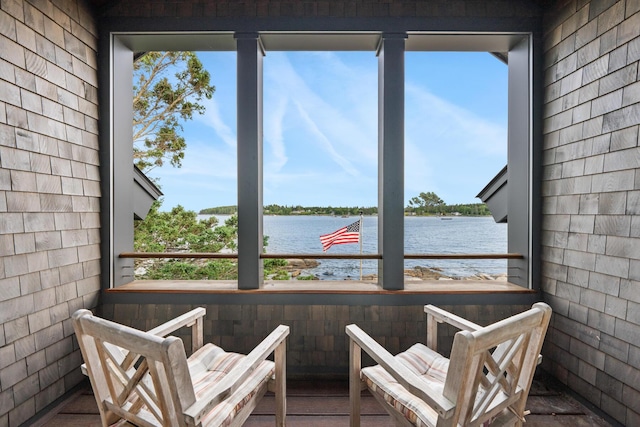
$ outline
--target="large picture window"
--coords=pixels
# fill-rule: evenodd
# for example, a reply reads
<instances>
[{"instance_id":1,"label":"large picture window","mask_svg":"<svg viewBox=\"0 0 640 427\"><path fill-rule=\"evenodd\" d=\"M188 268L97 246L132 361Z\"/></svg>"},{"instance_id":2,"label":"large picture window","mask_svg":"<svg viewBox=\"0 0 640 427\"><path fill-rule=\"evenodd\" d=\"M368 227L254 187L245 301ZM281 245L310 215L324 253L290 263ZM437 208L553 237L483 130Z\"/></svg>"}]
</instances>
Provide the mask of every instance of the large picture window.
<instances>
[{"instance_id":1,"label":"large picture window","mask_svg":"<svg viewBox=\"0 0 640 427\"><path fill-rule=\"evenodd\" d=\"M107 289L133 281L133 258L121 256L132 251L132 223L133 197L131 193L132 133L131 89L132 85L132 62L135 52L173 50L235 52L237 68L237 130L238 280L237 289L257 289L263 282L264 242L263 207L275 182L270 180L274 158L265 159L265 147L277 142L277 131L272 127L279 107L278 103L264 104L264 97L273 87L265 88L265 53L282 51L313 52L349 51L377 55L377 97L377 143L377 185L372 183L368 191L377 191L377 247L372 257L377 264L377 283L383 290L400 290L404 288L405 253L404 242L406 198L405 167L412 162L406 160L405 120L413 114L405 112L405 52L448 51L476 51L497 53L507 61L508 118L506 133L506 161L508 168L506 182L508 219L507 254L515 255L507 260L510 282L529 289L532 285L533 244L531 239L533 200L532 176L533 171L532 120L532 59L531 37L527 34L504 34L352 33L302 33L266 32L262 33L144 34L112 34L110 41L110 110L107 132L102 133L109 141L109 148L103 157L109 164L107 184L108 223L105 227L105 262L108 266ZM291 126L313 125L313 120L300 105L293 105L300 115ZM347 159L350 153L338 152L335 159ZM364 135L370 136L371 130L357 129ZM371 109L371 105L362 105L363 110ZM322 140L323 134L316 132L316 137Z\"/></svg>"}]
</instances>

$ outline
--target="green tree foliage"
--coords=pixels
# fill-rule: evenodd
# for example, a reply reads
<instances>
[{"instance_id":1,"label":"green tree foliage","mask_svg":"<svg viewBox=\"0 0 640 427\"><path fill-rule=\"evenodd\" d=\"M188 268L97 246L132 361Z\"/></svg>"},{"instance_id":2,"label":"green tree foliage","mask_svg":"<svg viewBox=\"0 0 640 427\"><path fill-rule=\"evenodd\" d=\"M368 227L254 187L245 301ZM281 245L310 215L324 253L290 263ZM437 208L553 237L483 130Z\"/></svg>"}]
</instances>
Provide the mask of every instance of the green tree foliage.
<instances>
[{"instance_id":1,"label":"green tree foliage","mask_svg":"<svg viewBox=\"0 0 640 427\"><path fill-rule=\"evenodd\" d=\"M411 209L418 214L422 214L426 212L433 212L431 211L439 212L439 208L446 206L443 200L433 192L421 192L418 197L413 197L409 202L409 209Z\"/></svg>"},{"instance_id":2,"label":"green tree foliage","mask_svg":"<svg viewBox=\"0 0 640 427\"><path fill-rule=\"evenodd\" d=\"M477 203L475 204L465 204L447 205L446 213L452 213L457 212L462 215L469 216L487 216L492 215L486 204L482 203Z\"/></svg>"},{"instance_id":3,"label":"green tree foliage","mask_svg":"<svg viewBox=\"0 0 640 427\"><path fill-rule=\"evenodd\" d=\"M164 262L154 263L152 267L148 269L145 275L139 279L158 280L233 280L237 279L237 264L231 260L223 259L203 263L189 262L182 260L171 260Z\"/></svg>"},{"instance_id":4,"label":"green tree foliage","mask_svg":"<svg viewBox=\"0 0 640 427\"><path fill-rule=\"evenodd\" d=\"M361 214L368 215L377 214L377 207L348 207L316 206L304 207L299 205L293 206L283 206L275 204L271 204L264 207L264 214L277 215L328 215L343 216L341 215L356 216Z\"/></svg>"},{"instance_id":5,"label":"green tree foliage","mask_svg":"<svg viewBox=\"0 0 640 427\"><path fill-rule=\"evenodd\" d=\"M433 192L421 192L419 195L410 199L409 204L404 211L417 215L436 215L459 214L467 216L486 216L491 214L485 203L448 205L438 196Z\"/></svg>"},{"instance_id":6,"label":"green tree foliage","mask_svg":"<svg viewBox=\"0 0 640 427\"><path fill-rule=\"evenodd\" d=\"M222 225L218 226L218 219L214 217L198 221L196 212L187 210L180 205L173 208L168 212L159 212L161 201L155 201L152 206L145 220L135 222L134 250L138 252L218 252L224 249L235 250L237 235L237 217L231 217Z\"/></svg>"},{"instance_id":7,"label":"green tree foliage","mask_svg":"<svg viewBox=\"0 0 640 427\"><path fill-rule=\"evenodd\" d=\"M186 146L186 141L180 134L182 127L181 123L192 119L194 113L203 114L206 108L199 103L213 96L215 88L210 82L210 75L194 52L170 51L172 52L147 52L134 61L133 107L134 113L133 122L134 162L144 173L157 166L162 166L166 160L175 167L180 167Z\"/></svg>"},{"instance_id":8,"label":"green tree foliage","mask_svg":"<svg viewBox=\"0 0 640 427\"><path fill-rule=\"evenodd\" d=\"M186 210L181 206L174 207L170 212L159 212L161 201L155 201L146 218L141 221L136 221L134 232L134 250L138 252L218 252L224 249L231 251L236 250L237 232L237 217L233 216L222 225L218 224L217 218L213 217L199 221L195 212ZM181 279L190 280L209 280L232 279L237 278L237 265L234 260L226 259L205 261L197 259L188 260L182 259L156 259L152 261L138 261L137 266L143 266L145 273L136 278L140 279L175 280Z\"/></svg>"},{"instance_id":9,"label":"green tree foliage","mask_svg":"<svg viewBox=\"0 0 640 427\"><path fill-rule=\"evenodd\" d=\"M237 213L237 206L234 205L230 206L223 206L210 208L206 208L199 211L199 214L204 215L233 215Z\"/></svg>"},{"instance_id":10,"label":"green tree foliage","mask_svg":"<svg viewBox=\"0 0 640 427\"><path fill-rule=\"evenodd\" d=\"M456 213L467 216L487 216L492 214L484 203L448 205L433 192L423 193L416 197L412 198L405 210L408 213L419 215L451 214ZM275 204L271 204L264 207L263 213L266 215L327 215L340 216L344 215L353 216L358 216L361 212L365 215L376 215L378 212L377 207L368 207L364 208L360 207L304 207L299 205L291 206L283 206ZM237 210L237 206L222 206L202 209L199 214L220 215L236 214Z\"/></svg>"},{"instance_id":11,"label":"green tree foliage","mask_svg":"<svg viewBox=\"0 0 640 427\"><path fill-rule=\"evenodd\" d=\"M223 250L231 252L237 249L237 235L238 227L237 216L232 216L220 225L216 216L199 220L195 211L186 210L181 206L174 207L170 212L160 212L161 201L155 201L145 219L135 223L134 236L134 248L136 252L160 252L164 253L179 252L219 252ZM163 259L137 261L137 267L142 266L145 273L137 275L136 279L159 280L235 280L238 276L236 259L216 259L212 260L192 259ZM264 259L265 277L271 277L276 280L289 280L289 274L286 269L288 262L283 259ZM268 236L264 236L264 248L268 243Z\"/></svg>"},{"instance_id":12,"label":"green tree foliage","mask_svg":"<svg viewBox=\"0 0 640 427\"><path fill-rule=\"evenodd\" d=\"M293 206L283 206L275 204L264 206L263 213L266 215L335 215L339 216L344 215L355 216L360 215L361 211L365 215L377 214L377 207L320 207L316 206L312 207L304 207L299 205ZM233 214L237 213L237 206L219 206L200 210L200 214L218 215Z\"/></svg>"}]
</instances>

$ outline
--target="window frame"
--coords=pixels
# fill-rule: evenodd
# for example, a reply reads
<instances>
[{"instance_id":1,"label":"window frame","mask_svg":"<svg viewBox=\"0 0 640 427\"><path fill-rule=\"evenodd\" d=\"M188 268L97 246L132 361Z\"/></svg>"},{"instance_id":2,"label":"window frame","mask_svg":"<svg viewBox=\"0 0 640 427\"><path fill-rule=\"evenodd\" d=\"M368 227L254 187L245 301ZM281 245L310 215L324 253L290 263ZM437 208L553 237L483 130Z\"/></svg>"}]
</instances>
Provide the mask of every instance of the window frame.
<instances>
[{"instance_id":1,"label":"window frame","mask_svg":"<svg viewBox=\"0 0 640 427\"><path fill-rule=\"evenodd\" d=\"M501 51L507 46L509 53L508 89L509 93L508 144L508 164L525 166L508 168L508 210L509 214L508 253L522 253L523 259L509 259L510 282L531 290L539 289L535 265L539 265L537 236L539 232L539 161L538 126L534 128L535 99L533 90L536 77L534 65L534 33L530 32L398 32L364 31L326 32L322 31L300 34L289 31L153 32L108 31L106 63L109 77L104 79L101 129L103 176L103 211L108 213L103 220L103 254L103 289L112 289L133 281L133 258L120 258L119 254L133 251L133 202L130 191L132 176L132 145L124 142L132 140L132 117L131 94L134 52L150 50L238 50L238 110L255 107L244 119L238 118L238 128L249 129L248 143L241 143L240 131L238 135L238 159L250 158L253 163L239 165L238 170L254 170L247 183L238 182L239 230L239 248L255 247L255 250L242 249L238 255L241 274L238 280L238 290L259 289L263 282L261 253L262 235L262 102L261 59L267 45L272 50L284 50L273 41L286 40L289 50L309 50L308 45L317 50L343 50L336 42L352 36L350 50L362 50L364 44L370 48L372 37L380 40L376 47L379 58L379 151L379 252L383 254L379 266L379 286L387 291L404 289L404 241L393 236L404 235L404 190L404 159L404 51L411 50ZM401 147L391 145L385 141L402 141Z\"/></svg>"}]
</instances>

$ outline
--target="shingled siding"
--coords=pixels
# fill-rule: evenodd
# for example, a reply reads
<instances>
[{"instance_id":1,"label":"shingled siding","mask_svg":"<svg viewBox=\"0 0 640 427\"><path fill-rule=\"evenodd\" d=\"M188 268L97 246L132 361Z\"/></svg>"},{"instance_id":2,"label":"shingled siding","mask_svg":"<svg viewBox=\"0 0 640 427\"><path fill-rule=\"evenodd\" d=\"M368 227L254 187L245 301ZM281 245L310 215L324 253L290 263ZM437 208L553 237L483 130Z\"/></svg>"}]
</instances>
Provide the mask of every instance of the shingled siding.
<instances>
[{"instance_id":1,"label":"shingled siding","mask_svg":"<svg viewBox=\"0 0 640 427\"><path fill-rule=\"evenodd\" d=\"M625 425L640 425L640 216L640 149L638 143L640 116L640 83L638 79L640 52L640 2L636 0L617 1L607 0L579 1L562 1L545 15L545 68L543 220L543 289L555 312L544 351L544 366L570 387Z\"/></svg>"},{"instance_id":2,"label":"shingled siding","mask_svg":"<svg viewBox=\"0 0 640 427\"><path fill-rule=\"evenodd\" d=\"M82 359L72 337L70 314L78 308L96 306L99 288L99 204L100 190L98 169L96 39L95 21L84 3L73 0L36 1L0 0L0 426L19 426L82 380L78 367Z\"/></svg>"},{"instance_id":3,"label":"shingled siding","mask_svg":"<svg viewBox=\"0 0 640 427\"><path fill-rule=\"evenodd\" d=\"M355 323L394 354L405 350L416 342L426 343L426 317L422 305L404 306L298 305L210 305L203 305L207 311L204 322L205 342L212 342L228 351L247 353L280 324L290 325L290 335L287 342L287 374L291 377L312 377L318 375L346 376L348 372L349 354L348 338L345 332L345 325ZM102 304L101 315L146 331L197 306L188 305L146 304ZM485 305L469 305L465 306L440 306L478 324L486 325L526 310L530 306ZM456 329L440 325L439 334L439 348L446 353L450 350ZM190 348L190 332L186 330L180 333L186 348ZM365 358L364 363L373 363Z\"/></svg>"},{"instance_id":4,"label":"shingled siding","mask_svg":"<svg viewBox=\"0 0 640 427\"><path fill-rule=\"evenodd\" d=\"M335 18L400 17L475 17L479 18L492 17L498 18L538 16L540 8L533 2L508 0L281 0L277 1L263 0L202 0L156 1L143 0L134 2L115 2L103 8L105 15L120 17L175 17L186 18L190 17L231 18L237 17L248 18L278 18L282 17Z\"/></svg>"}]
</instances>

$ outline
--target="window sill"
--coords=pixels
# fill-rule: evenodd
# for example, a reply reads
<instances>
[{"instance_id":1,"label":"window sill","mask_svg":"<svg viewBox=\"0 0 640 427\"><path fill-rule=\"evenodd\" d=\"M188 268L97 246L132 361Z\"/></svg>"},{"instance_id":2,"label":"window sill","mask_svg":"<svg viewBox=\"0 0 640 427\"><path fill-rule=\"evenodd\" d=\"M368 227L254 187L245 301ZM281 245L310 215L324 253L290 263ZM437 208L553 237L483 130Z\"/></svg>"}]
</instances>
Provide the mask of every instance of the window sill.
<instances>
[{"instance_id":1,"label":"window sill","mask_svg":"<svg viewBox=\"0 0 640 427\"><path fill-rule=\"evenodd\" d=\"M261 288L244 290L238 289L236 281L149 280L132 282L106 291L108 293L173 293L186 294L191 293L206 294L342 294L395 295L438 294L528 294L537 292L505 281L479 280L450 280L406 281L404 290L384 290L376 282L362 281L266 281Z\"/></svg>"}]
</instances>

